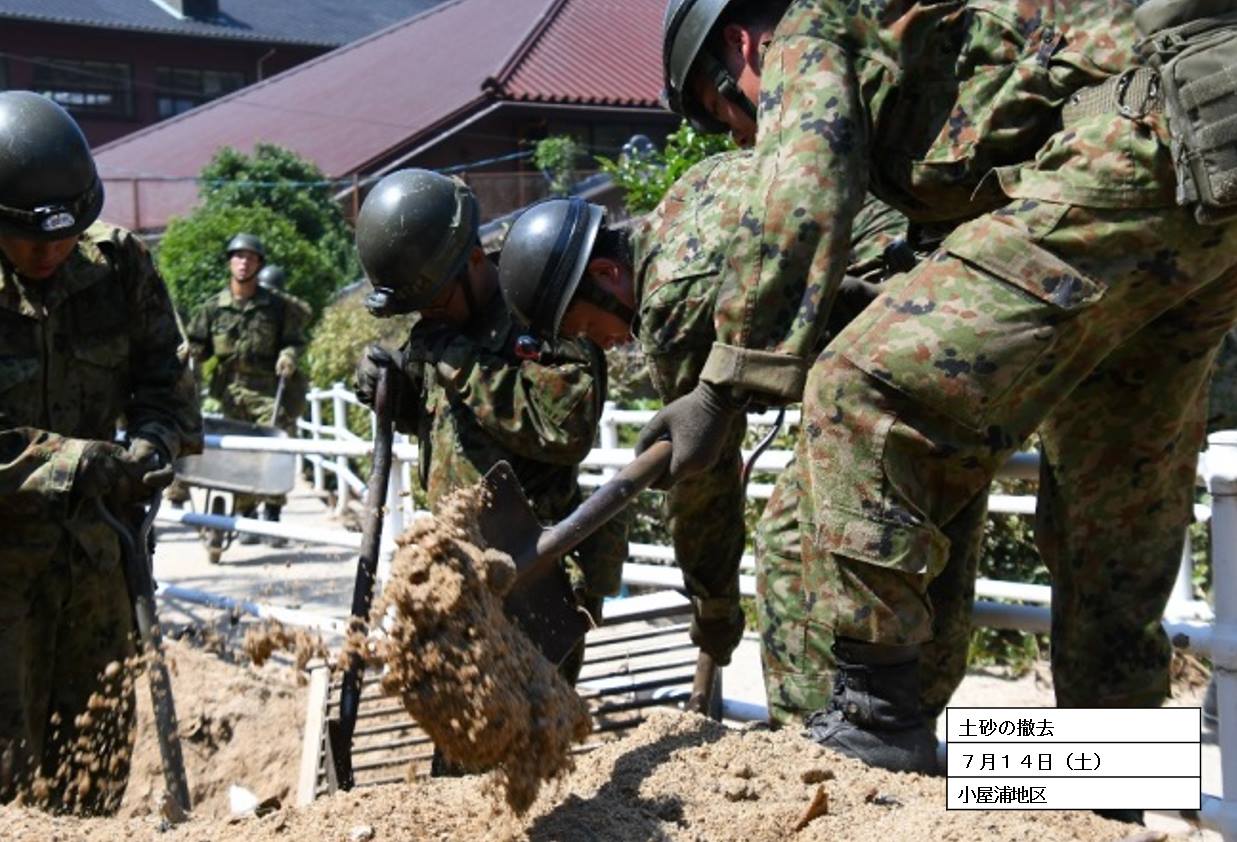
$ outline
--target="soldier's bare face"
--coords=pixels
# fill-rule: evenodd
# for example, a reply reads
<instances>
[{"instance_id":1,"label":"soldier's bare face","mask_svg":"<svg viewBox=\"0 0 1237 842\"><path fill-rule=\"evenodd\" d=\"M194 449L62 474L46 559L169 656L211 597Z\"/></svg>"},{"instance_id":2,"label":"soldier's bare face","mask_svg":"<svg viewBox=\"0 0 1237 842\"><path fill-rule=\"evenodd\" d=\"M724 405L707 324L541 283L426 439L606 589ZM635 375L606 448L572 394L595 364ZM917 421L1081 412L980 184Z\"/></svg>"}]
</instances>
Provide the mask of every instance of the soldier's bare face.
<instances>
[{"instance_id":1,"label":"soldier's bare face","mask_svg":"<svg viewBox=\"0 0 1237 842\"><path fill-rule=\"evenodd\" d=\"M32 280L41 280L52 277L68 258L78 243L78 236L52 241L39 241L6 236L0 236L0 250L21 277Z\"/></svg>"},{"instance_id":2,"label":"soldier's bare face","mask_svg":"<svg viewBox=\"0 0 1237 842\"><path fill-rule=\"evenodd\" d=\"M754 145L757 125L744 111L728 99L720 94L715 86L699 73L693 75L689 82L698 101L709 114L727 126L736 144L742 148L749 148Z\"/></svg>"},{"instance_id":3,"label":"soldier's bare face","mask_svg":"<svg viewBox=\"0 0 1237 842\"><path fill-rule=\"evenodd\" d=\"M261 257L254 252L246 250L239 250L232 253L229 260L229 268L233 282L242 283L256 279L256 275L261 267L262 261Z\"/></svg>"}]
</instances>

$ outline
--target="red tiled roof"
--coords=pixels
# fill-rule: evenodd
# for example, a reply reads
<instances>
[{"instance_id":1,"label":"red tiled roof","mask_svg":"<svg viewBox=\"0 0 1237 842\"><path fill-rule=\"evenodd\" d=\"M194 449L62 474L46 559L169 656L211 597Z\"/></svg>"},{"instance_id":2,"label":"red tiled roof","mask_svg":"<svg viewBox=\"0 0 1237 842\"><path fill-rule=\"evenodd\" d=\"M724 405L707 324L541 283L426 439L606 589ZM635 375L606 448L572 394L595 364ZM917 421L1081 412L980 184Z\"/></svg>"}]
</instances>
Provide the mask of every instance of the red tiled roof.
<instances>
[{"instance_id":1,"label":"red tiled roof","mask_svg":"<svg viewBox=\"0 0 1237 842\"><path fill-rule=\"evenodd\" d=\"M664 0L448 0L438 7L266 80L100 147L95 156L108 193L103 217L119 225L160 228L171 215L187 213L196 202L197 186L191 181L219 148L228 145L248 152L258 142L281 144L316 163L330 179L371 172L379 164L436 136L491 103L505 100L654 108L661 87L660 30Z\"/></svg>"},{"instance_id":2,"label":"red tiled roof","mask_svg":"<svg viewBox=\"0 0 1237 842\"><path fill-rule=\"evenodd\" d=\"M557 0L546 24L504 70L497 80L500 92L513 100L541 102L657 107L662 87L661 30L666 0Z\"/></svg>"}]
</instances>

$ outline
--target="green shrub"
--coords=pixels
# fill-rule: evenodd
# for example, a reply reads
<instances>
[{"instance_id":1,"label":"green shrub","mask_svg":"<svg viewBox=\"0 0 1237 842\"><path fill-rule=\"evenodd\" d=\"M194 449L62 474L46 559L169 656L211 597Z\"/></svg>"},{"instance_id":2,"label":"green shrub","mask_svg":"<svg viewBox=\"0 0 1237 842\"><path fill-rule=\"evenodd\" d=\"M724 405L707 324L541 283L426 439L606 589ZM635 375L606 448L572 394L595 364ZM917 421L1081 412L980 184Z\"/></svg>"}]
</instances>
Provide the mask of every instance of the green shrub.
<instances>
[{"instance_id":1,"label":"green shrub","mask_svg":"<svg viewBox=\"0 0 1237 842\"><path fill-rule=\"evenodd\" d=\"M714 154L736 148L729 135L699 133L684 120L679 128L668 137L664 149L647 154L623 155L616 160L600 157L596 159L601 170L609 174L624 191L626 207L634 215L652 210L678 178L698 162Z\"/></svg>"},{"instance_id":2,"label":"green shrub","mask_svg":"<svg viewBox=\"0 0 1237 842\"><path fill-rule=\"evenodd\" d=\"M158 265L179 311L188 318L202 301L219 293L227 285L229 276L224 250L230 238L240 231L253 233L262 239L268 262L281 265L288 274L287 291L304 299L318 312L340 281L328 255L298 233L290 221L266 207L238 207L203 207L186 217L174 219L170 222L157 252Z\"/></svg>"}]
</instances>

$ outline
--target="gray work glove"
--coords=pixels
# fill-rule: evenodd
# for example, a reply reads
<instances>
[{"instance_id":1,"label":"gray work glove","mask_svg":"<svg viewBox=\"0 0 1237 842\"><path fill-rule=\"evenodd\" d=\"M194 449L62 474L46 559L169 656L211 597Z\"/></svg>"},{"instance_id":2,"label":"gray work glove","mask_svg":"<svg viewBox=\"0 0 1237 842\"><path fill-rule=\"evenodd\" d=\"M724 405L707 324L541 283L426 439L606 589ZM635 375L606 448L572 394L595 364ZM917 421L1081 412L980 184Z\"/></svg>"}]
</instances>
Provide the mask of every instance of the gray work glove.
<instances>
[{"instance_id":1,"label":"gray work glove","mask_svg":"<svg viewBox=\"0 0 1237 842\"><path fill-rule=\"evenodd\" d=\"M294 354L285 352L280 354L276 361L275 370L276 375L280 377L289 378L295 374L297 367L296 359Z\"/></svg>"},{"instance_id":2,"label":"gray work glove","mask_svg":"<svg viewBox=\"0 0 1237 842\"><path fill-rule=\"evenodd\" d=\"M358 362L355 374L355 393L359 401L367 407L373 408L376 396L376 389L380 371L385 367L401 373L403 361L401 352L391 352L377 344L370 344L365 350Z\"/></svg>"},{"instance_id":3,"label":"gray work glove","mask_svg":"<svg viewBox=\"0 0 1237 842\"><path fill-rule=\"evenodd\" d=\"M666 487L681 480L709 469L719 460L729 427L743 411L725 388L701 381L693 391L673 401L658 412L642 430L636 444L636 455L640 454L658 440L669 439L672 447L671 465L667 476L654 487Z\"/></svg>"}]
</instances>

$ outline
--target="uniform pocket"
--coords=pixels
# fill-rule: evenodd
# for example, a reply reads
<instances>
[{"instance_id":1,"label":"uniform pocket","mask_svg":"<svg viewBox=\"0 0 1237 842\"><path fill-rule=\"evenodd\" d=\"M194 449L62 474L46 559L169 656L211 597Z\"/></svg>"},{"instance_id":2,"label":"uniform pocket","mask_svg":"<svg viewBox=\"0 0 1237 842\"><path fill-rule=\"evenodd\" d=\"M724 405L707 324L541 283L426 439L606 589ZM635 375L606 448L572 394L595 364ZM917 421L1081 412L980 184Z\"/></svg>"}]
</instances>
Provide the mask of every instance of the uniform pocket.
<instances>
[{"instance_id":1,"label":"uniform pocket","mask_svg":"<svg viewBox=\"0 0 1237 842\"><path fill-rule=\"evenodd\" d=\"M1067 352L1060 339L1062 328L1102 297L1105 288L1040 245L1034 232L1051 230L1070 206L1023 202L1024 214L997 212L956 229L932 258L893 282L841 338L838 352L867 374L972 429L984 431L1013 404L1026 399L1037 378L1050 376Z\"/></svg>"}]
</instances>

